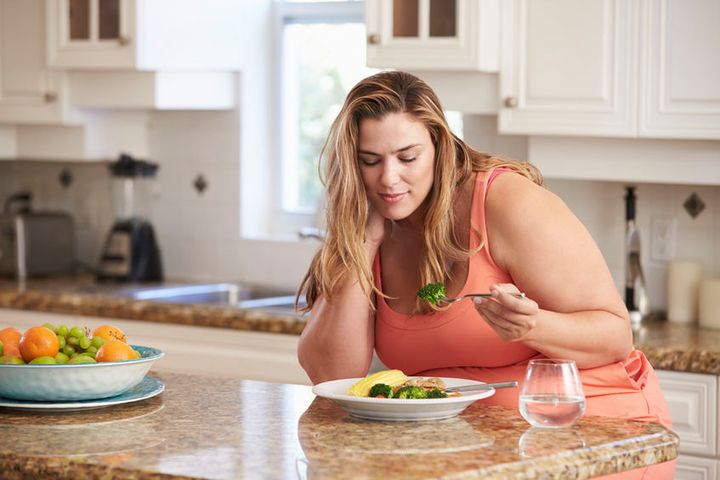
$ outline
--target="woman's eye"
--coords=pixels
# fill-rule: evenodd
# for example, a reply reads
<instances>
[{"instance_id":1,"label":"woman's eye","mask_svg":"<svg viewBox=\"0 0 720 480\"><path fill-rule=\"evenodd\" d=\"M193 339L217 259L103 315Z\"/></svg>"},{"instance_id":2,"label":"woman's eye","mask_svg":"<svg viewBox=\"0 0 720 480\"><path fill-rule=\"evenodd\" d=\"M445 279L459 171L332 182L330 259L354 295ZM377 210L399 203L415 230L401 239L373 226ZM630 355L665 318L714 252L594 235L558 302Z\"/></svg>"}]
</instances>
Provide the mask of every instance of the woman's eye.
<instances>
[{"instance_id":1,"label":"woman's eye","mask_svg":"<svg viewBox=\"0 0 720 480\"><path fill-rule=\"evenodd\" d=\"M408 163L413 161L417 158L416 157L412 157L408 158L398 157L401 162L402 162Z\"/></svg>"},{"instance_id":2,"label":"woman's eye","mask_svg":"<svg viewBox=\"0 0 720 480\"><path fill-rule=\"evenodd\" d=\"M374 159L372 160L368 159L360 158L360 162L365 166L372 166L376 165L380 163L380 160L378 159Z\"/></svg>"}]
</instances>

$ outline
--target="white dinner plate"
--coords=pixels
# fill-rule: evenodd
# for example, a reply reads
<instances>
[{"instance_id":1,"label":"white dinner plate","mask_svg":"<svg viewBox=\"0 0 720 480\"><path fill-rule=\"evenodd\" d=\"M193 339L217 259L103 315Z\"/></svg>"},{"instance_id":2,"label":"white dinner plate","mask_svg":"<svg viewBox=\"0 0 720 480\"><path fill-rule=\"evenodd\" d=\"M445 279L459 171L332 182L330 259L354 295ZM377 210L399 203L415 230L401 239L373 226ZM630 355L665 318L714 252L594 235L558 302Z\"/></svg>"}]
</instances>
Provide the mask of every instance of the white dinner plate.
<instances>
[{"instance_id":1,"label":"white dinner plate","mask_svg":"<svg viewBox=\"0 0 720 480\"><path fill-rule=\"evenodd\" d=\"M158 395L164 391L165 386L161 380L146 375L143 380L137 385L129 390L119 395L107 398L92 400L64 401L33 401L17 400L0 397L0 407L28 410L54 410L71 411L100 408L120 404L135 402L147 399Z\"/></svg>"},{"instance_id":2,"label":"white dinner plate","mask_svg":"<svg viewBox=\"0 0 720 480\"><path fill-rule=\"evenodd\" d=\"M496 391L492 389L462 394L461 396L436 399L393 399L350 396L346 394L348 389L363 378L351 378L329 381L318 384L313 387L313 393L318 396L333 400L352 416L365 419L395 421L434 420L456 416L475 401L492 396ZM441 377L447 387L484 383L472 380Z\"/></svg>"}]
</instances>

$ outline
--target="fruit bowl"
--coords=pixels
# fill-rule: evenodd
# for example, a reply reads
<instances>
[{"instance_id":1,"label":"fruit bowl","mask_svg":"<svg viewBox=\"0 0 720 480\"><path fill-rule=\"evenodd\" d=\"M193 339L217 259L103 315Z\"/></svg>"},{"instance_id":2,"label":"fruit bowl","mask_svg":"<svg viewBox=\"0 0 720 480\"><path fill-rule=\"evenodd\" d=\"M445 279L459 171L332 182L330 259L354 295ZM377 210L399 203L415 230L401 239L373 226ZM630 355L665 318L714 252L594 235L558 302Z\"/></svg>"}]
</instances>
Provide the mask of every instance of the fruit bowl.
<instances>
[{"instance_id":1,"label":"fruit bowl","mask_svg":"<svg viewBox=\"0 0 720 480\"><path fill-rule=\"evenodd\" d=\"M100 399L118 395L132 388L142 381L154 362L165 355L161 350L144 346L132 345L141 355L140 359L124 361L70 364L27 364L23 365L9 364L0 364L0 397L18 400L37 401L59 401Z\"/></svg>"}]
</instances>

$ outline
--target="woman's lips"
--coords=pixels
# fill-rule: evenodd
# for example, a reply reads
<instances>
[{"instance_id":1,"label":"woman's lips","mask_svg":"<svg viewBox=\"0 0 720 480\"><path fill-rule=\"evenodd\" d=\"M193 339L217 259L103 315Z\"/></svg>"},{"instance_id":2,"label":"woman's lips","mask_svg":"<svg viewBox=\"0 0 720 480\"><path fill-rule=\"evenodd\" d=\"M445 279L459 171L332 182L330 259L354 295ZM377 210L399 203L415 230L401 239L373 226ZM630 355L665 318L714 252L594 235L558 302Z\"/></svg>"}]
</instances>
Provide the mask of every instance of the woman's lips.
<instances>
[{"instance_id":1,"label":"woman's lips","mask_svg":"<svg viewBox=\"0 0 720 480\"><path fill-rule=\"evenodd\" d=\"M402 192L404 193L388 194L379 194L379 195L386 203L393 204L397 203L402 200L407 193L408 192Z\"/></svg>"}]
</instances>

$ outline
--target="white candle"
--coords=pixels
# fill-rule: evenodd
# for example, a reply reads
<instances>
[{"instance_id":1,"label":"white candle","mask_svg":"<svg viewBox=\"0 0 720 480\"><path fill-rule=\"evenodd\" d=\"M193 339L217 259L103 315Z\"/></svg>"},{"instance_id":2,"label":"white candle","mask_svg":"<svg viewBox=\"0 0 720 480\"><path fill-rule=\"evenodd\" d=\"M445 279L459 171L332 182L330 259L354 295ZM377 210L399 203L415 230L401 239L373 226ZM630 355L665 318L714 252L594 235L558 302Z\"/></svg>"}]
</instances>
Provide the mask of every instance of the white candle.
<instances>
[{"instance_id":1,"label":"white candle","mask_svg":"<svg viewBox=\"0 0 720 480\"><path fill-rule=\"evenodd\" d=\"M702 265L699 261L677 260L673 260L668 265L668 314L667 314L669 322L682 323L686 324L696 322L698 318L698 304L699 286L702 275Z\"/></svg>"},{"instance_id":2,"label":"white candle","mask_svg":"<svg viewBox=\"0 0 720 480\"><path fill-rule=\"evenodd\" d=\"M704 280L701 284L699 294L699 323L701 327L714 328L720 329L720 279Z\"/></svg>"}]
</instances>

